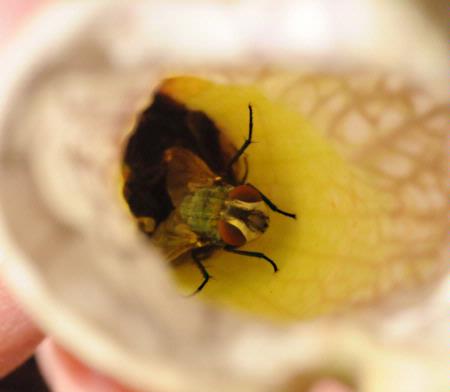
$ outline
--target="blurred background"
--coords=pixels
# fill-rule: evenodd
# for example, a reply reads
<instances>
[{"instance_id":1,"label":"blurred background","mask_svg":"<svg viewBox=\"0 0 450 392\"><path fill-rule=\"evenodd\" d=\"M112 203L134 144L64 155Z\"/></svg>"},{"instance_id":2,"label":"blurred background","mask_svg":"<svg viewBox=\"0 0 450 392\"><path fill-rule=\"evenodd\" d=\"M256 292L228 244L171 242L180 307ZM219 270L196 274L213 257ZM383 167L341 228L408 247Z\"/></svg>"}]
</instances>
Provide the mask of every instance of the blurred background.
<instances>
[{"instance_id":1,"label":"blurred background","mask_svg":"<svg viewBox=\"0 0 450 392\"><path fill-rule=\"evenodd\" d=\"M12 44L15 36L28 21L32 18L44 7L52 6L53 1L49 0L40 0L14 1L4 0L0 2L0 56L7 45ZM31 359L20 368L4 379L0 381L0 392L39 392L48 390L39 374L35 361ZM415 3L417 10L428 18L446 34L448 33L448 2L445 0L435 0L431 1L423 0L410 1ZM353 1L341 1L346 8L352 5ZM333 387L328 387L328 389L320 389L331 392ZM320 392L318 388L315 392Z\"/></svg>"}]
</instances>

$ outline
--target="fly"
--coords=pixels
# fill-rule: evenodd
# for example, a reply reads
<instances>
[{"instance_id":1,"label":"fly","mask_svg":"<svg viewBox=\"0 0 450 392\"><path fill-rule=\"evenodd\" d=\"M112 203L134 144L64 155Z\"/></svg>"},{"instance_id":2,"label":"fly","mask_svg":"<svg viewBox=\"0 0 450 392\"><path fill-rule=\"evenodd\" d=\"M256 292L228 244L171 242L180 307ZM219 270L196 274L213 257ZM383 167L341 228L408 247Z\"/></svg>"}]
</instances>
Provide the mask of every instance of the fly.
<instances>
[{"instance_id":1,"label":"fly","mask_svg":"<svg viewBox=\"0 0 450 392\"><path fill-rule=\"evenodd\" d=\"M249 104L249 125L248 136L244 143L229 161L223 176L213 173L206 163L190 150L177 146L165 150L163 160L167 169L166 186L174 208L166 220L160 223L152 235L153 242L164 252L169 262L188 252L201 272L204 279L193 294L196 294L203 289L211 277L203 263L215 249L221 249L236 254L263 259L271 265L275 273L278 271L277 263L263 253L238 249L243 245L261 236L267 229L269 225L268 209L294 219L296 215L280 209L255 187L246 181L247 174L238 182L231 185L230 180L233 166L252 143L253 123L253 107Z\"/></svg>"}]
</instances>

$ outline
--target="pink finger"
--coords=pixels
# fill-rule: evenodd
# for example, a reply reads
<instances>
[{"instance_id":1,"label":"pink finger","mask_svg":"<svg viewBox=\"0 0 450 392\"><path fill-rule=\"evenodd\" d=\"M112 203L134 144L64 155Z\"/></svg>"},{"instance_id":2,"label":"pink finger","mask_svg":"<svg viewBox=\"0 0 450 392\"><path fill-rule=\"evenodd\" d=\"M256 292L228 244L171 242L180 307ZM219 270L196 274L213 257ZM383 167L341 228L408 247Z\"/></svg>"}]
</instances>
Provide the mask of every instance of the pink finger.
<instances>
[{"instance_id":1,"label":"pink finger","mask_svg":"<svg viewBox=\"0 0 450 392\"><path fill-rule=\"evenodd\" d=\"M0 48L19 30L21 26L27 23L27 19L30 17L46 4L50 2L50 0L30 0L26 1L8 0L2 0L0 3Z\"/></svg>"},{"instance_id":2,"label":"pink finger","mask_svg":"<svg viewBox=\"0 0 450 392\"><path fill-rule=\"evenodd\" d=\"M37 351L37 359L42 373L47 382L54 392L137 392L137 391L129 389L87 367L55 344L52 340L46 339L39 347Z\"/></svg>"},{"instance_id":3,"label":"pink finger","mask_svg":"<svg viewBox=\"0 0 450 392\"><path fill-rule=\"evenodd\" d=\"M324 378L316 383L310 388L308 392L354 392L354 389L349 386L342 383L334 379L330 378Z\"/></svg>"},{"instance_id":4,"label":"pink finger","mask_svg":"<svg viewBox=\"0 0 450 392\"><path fill-rule=\"evenodd\" d=\"M33 325L31 321L20 309L11 296L7 293L5 287L0 283L0 378L4 376L21 364L32 355L36 347L43 338L42 333Z\"/></svg>"}]
</instances>

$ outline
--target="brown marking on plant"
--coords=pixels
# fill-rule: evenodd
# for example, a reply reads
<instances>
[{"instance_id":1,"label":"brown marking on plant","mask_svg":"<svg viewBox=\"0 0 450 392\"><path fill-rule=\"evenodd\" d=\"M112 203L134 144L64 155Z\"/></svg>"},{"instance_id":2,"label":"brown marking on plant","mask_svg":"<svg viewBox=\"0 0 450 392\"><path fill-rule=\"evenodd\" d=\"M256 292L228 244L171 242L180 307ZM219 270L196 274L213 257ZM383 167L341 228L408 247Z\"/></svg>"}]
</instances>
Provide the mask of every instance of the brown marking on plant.
<instances>
[{"instance_id":1,"label":"brown marking on plant","mask_svg":"<svg viewBox=\"0 0 450 392\"><path fill-rule=\"evenodd\" d=\"M371 177L374 186L383 192L389 202L388 222L378 222L374 236L389 246L388 256L380 260L365 256L314 254L316 258L333 257L338 265L354 265L360 268L363 261L378 277L374 286L357 289L355 293L356 304L368 303L388 296L394 292L425 286L439 278L447 268L448 253L446 249L449 238L447 225L449 192L448 141L447 137L450 109L446 102L437 102L424 90L406 82L400 78L381 73L361 71L346 75L321 72L311 72L292 79L286 78L284 89L278 85L277 97L308 118L316 127L319 132L329 138L346 159ZM326 271L316 277L324 301L340 302L339 293L328 284L322 282L326 277ZM347 272L340 271L341 278L333 272L332 284L341 279L348 279ZM362 202L353 190L350 195L353 203ZM268 71L264 76L269 79L273 76ZM271 97L271 92L266 89L266 93Z\"/></svg>"}]
</instances>

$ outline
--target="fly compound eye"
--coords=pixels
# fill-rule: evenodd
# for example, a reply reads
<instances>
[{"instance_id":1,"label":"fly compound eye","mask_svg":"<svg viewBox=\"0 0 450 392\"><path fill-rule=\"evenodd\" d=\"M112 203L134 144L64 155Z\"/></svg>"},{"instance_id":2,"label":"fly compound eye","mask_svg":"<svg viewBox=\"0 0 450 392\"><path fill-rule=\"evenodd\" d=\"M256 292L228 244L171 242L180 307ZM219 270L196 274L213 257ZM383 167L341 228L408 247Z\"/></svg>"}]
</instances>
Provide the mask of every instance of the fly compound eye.
<instances>
[{"instance_id":1,"label":"fly compound eye","mask_svg":"<svg viewBox=\"0 0 450 392\"><path fill-rule=\"evenodd\" d=\"M222 240L228 245L239 247L243 245L247 242L245 237L240 230L236 227L229 223L224 220L219 220L218 224L218 228L219 234Z\"/></svg>"},{"instance_id":2,"label":"fly compound eye","mask_svg":"<svg viewBox=\"0 0 450 392\"><path fill-rule=\"evenodd\" d=\"M250 203L262 201L262 198L260 194L256 189L251 186L247 185L239 185L231 190L229 193L229 198L232 199L236 199L241 201Z\"/></svg>"}]
</instances>

